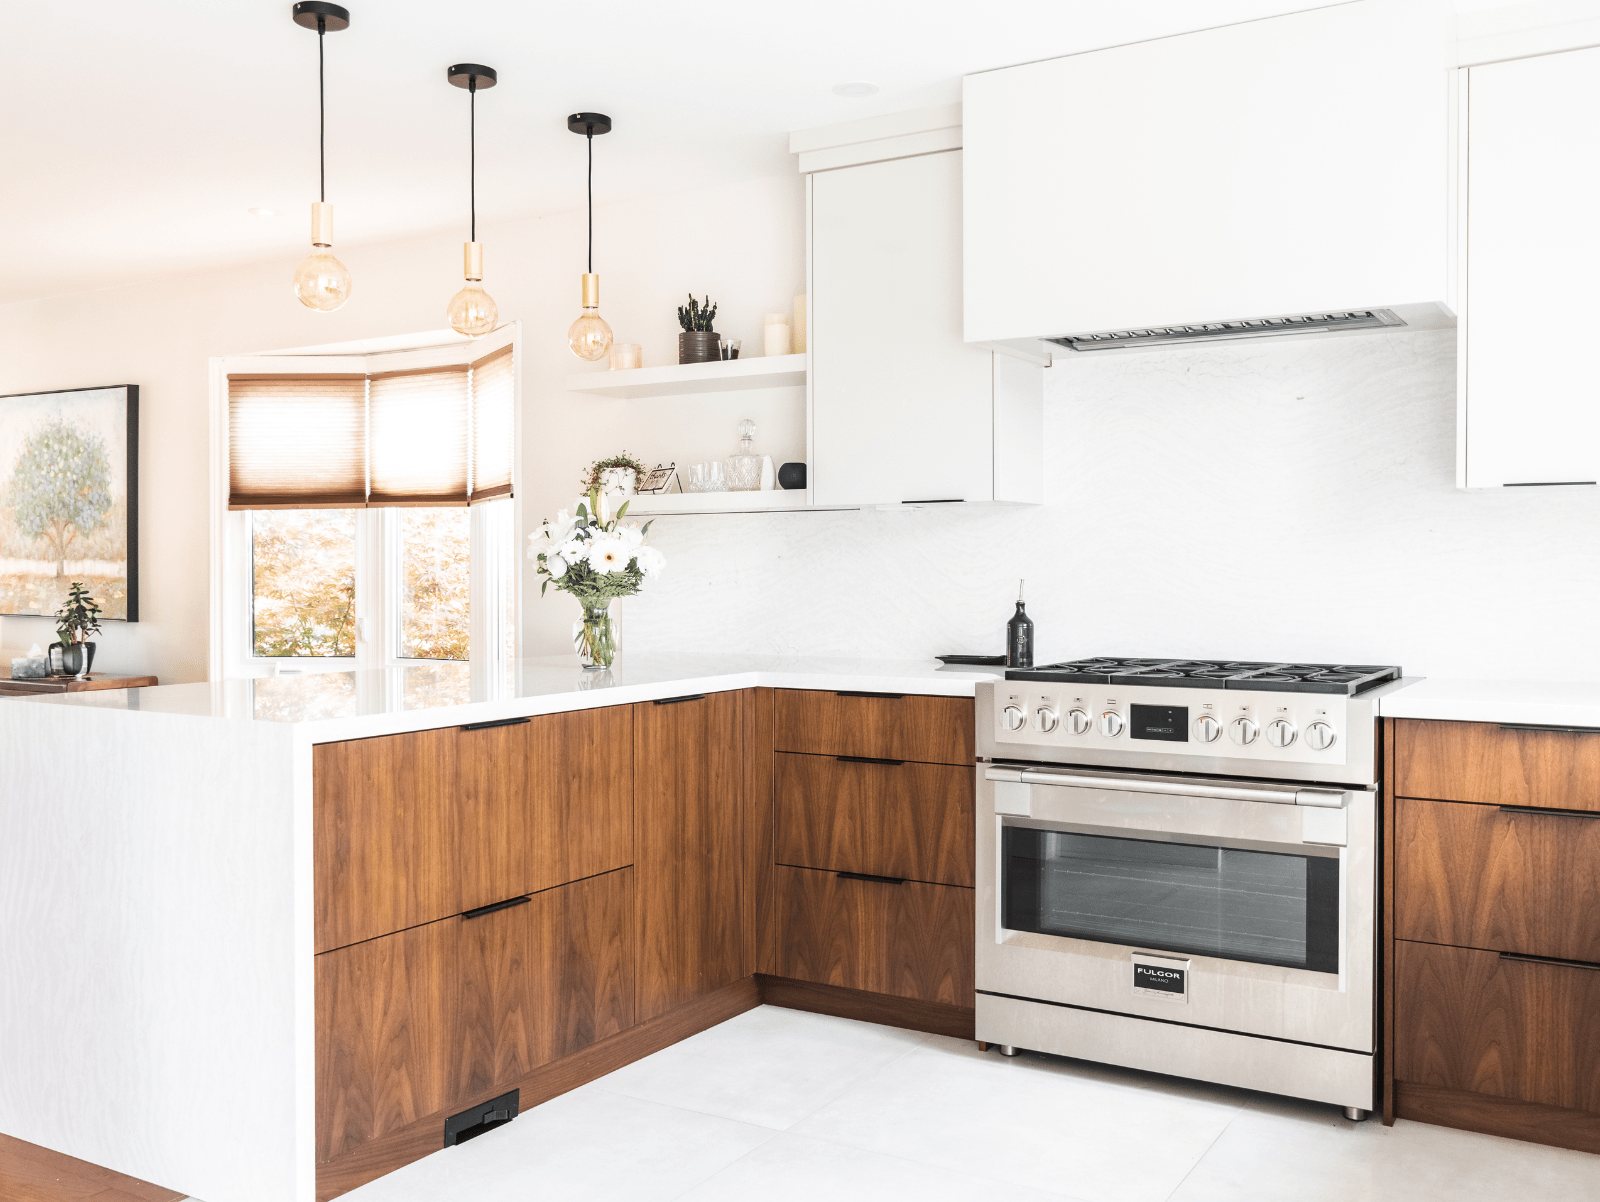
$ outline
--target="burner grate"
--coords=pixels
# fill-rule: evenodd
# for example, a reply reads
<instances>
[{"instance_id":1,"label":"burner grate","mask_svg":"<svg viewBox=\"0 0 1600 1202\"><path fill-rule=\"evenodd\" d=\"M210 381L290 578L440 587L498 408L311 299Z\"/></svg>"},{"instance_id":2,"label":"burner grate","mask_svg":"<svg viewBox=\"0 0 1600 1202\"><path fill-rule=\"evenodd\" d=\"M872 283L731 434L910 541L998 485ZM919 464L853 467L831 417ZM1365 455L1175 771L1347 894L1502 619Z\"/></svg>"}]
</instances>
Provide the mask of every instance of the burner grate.
<instances>
[{"instance_id":1,"label":"burner grate","mask_svg":"<svg viewBox=\"0 0 1600 1202\"><path fill-rule=\"evenodd\" d=\"M1400 677L1401 669L1395 666L1218 661L1116 657L1091 657L1028 669L1007 670L1006 679L1125 685L1143 684L1216 689L1224 688L1353 695Z\"/></svg>"}]
</instances>

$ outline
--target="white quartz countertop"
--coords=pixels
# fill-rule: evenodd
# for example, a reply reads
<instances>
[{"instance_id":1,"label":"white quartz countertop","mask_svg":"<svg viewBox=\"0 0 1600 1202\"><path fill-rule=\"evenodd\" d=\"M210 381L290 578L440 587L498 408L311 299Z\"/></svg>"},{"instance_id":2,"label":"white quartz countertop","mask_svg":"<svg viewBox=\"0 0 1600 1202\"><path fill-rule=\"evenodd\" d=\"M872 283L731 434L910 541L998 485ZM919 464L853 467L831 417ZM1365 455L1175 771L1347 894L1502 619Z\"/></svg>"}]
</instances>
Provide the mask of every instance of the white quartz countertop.
<instances>
[{"instance_id":1,"label":"white quartz countertop","mask_svg":"<svg viewBox=\"0 0 1600 1202\"><path fill-rule=\"evenodd\" d=\"M1379 702L1381 716L1389 717L1600 728L1600 682L1561 682L1425 678L1382 697Z\"/></svg>"},{"instance_id":2,"label":"white quartz countertop","mask_svg":"<svg viewBox=\"0 0 1600 1202\"><path fill-rule=\"evenodd\" d=\"M943 668L936 662L742 656L629 654L611 671L584 671L571 656L523 659L510 664L503 674L476 671L465 663L441 663L356 671L322 672L9 699L0 704L0 723L9 705L55 705L155 713L228 721L305 725L314 743L756 687L770 687L972 697L979 681L1000 679L1000 670Z\"/></svg>"}]
</instances>

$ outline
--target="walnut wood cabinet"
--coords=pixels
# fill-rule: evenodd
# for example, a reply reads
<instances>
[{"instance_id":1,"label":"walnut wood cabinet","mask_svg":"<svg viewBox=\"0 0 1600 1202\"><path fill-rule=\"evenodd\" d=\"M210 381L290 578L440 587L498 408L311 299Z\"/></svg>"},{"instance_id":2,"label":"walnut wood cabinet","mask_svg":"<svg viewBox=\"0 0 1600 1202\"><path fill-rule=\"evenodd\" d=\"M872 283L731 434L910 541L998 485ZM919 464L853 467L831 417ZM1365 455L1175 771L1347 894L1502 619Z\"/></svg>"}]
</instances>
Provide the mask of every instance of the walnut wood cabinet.
<instances>
[{"instance_id":1,"label":"walnut wood cabinet","mask_svg":"<svg viewBox=\"0 0 1600 1202\"><path fill-rule=\"evenodd\" d=\"M752 689L320 745L312 751L318 1199L330 1199L440 1147L444 1119L516 1088L527 1107L759 1004L760 999L951 1034L971 1033L973 953L973 702L963 699Z\"/></svg>"},{"instance_id":2,"label":"walnut wood cabinet","mask_svg":"<svg viewBox=\"0 0 1600 1202\"><path fill-rule=\"evenodd\" d=\"M1600 732L1459 722L1386 719L1385 740L1389 765L1385 804L1385 1026L1389 1034L1385 1089L1385 1122L1403 1117L1600 1153L1600 861Z\"/></svg>"}]
</instances>

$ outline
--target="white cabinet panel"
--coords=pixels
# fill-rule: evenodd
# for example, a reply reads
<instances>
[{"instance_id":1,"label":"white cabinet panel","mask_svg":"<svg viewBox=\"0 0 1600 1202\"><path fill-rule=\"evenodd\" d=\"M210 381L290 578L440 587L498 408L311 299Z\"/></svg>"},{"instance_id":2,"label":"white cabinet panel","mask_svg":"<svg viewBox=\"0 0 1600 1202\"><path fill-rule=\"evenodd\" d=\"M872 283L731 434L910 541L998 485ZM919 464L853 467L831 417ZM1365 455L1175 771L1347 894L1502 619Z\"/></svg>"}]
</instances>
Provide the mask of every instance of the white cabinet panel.
<instances>
[{"instance_id":1,"label":"white cabinet panel","mask_svg":"<svg viewBox=\"0 0 1600 1202\"><path fill-rule=\"evenodd\" d=\"M970 75L964 80L965 226L965 338L978 342L1376 307L1392 307L1413 324L1452 324L1448 294L1449 6L1425 0L1368 0Z\"/></svg>"},{"instance_id":2,"label":"white cabinet panel","mask_svg":"<svg viewBox=\"0 0 1600 1202\"><path fill-rule=\"evenodd\" d=\"M1043 369L1020 363L1001 378L1007 389L1002 428L1003 479L996 488L996 370L993 354L962 341L962 151L955 150L819 172L811 176L810 381L812 408L812 494L815 505L944 501L1037 500L1037 469L1029 481L1029 455L1039 442Z\"/></svg>"},{"instance_id":3,"label":"white cabinet panel","mask_svg":"<svg viewBox=\"0 0 1600 1202\"><path fill-rule=\"evenodd\" d=\"M1461 375L1460 457L1465 487L1600 481L1600 219L1600 47L1469 68L1468 75L1466 306Z\"/></svg>"}]
</instances>

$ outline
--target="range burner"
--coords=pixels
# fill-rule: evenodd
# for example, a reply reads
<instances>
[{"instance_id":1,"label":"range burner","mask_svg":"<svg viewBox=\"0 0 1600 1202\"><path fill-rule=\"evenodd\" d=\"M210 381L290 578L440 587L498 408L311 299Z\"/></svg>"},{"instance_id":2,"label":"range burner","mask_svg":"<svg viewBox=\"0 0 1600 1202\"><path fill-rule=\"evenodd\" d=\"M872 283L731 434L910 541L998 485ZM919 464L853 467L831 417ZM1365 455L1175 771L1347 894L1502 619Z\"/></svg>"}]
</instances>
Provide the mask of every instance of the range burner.
<instances>
[{"instance_id":1,"label":"range burner","mask_svg":"<svg viewBox=\"0 0 1600 1202\"><path fill-rule=\"evenodd\" d=\"M1351 696L1402 676L1400 667L1338 664L1314 664L1107 657L1093 657L1029 669L1008 669L1006 679L1125 685L1156 684L1177 687L1341 694Z\"/></svg>"}]
</instances>

